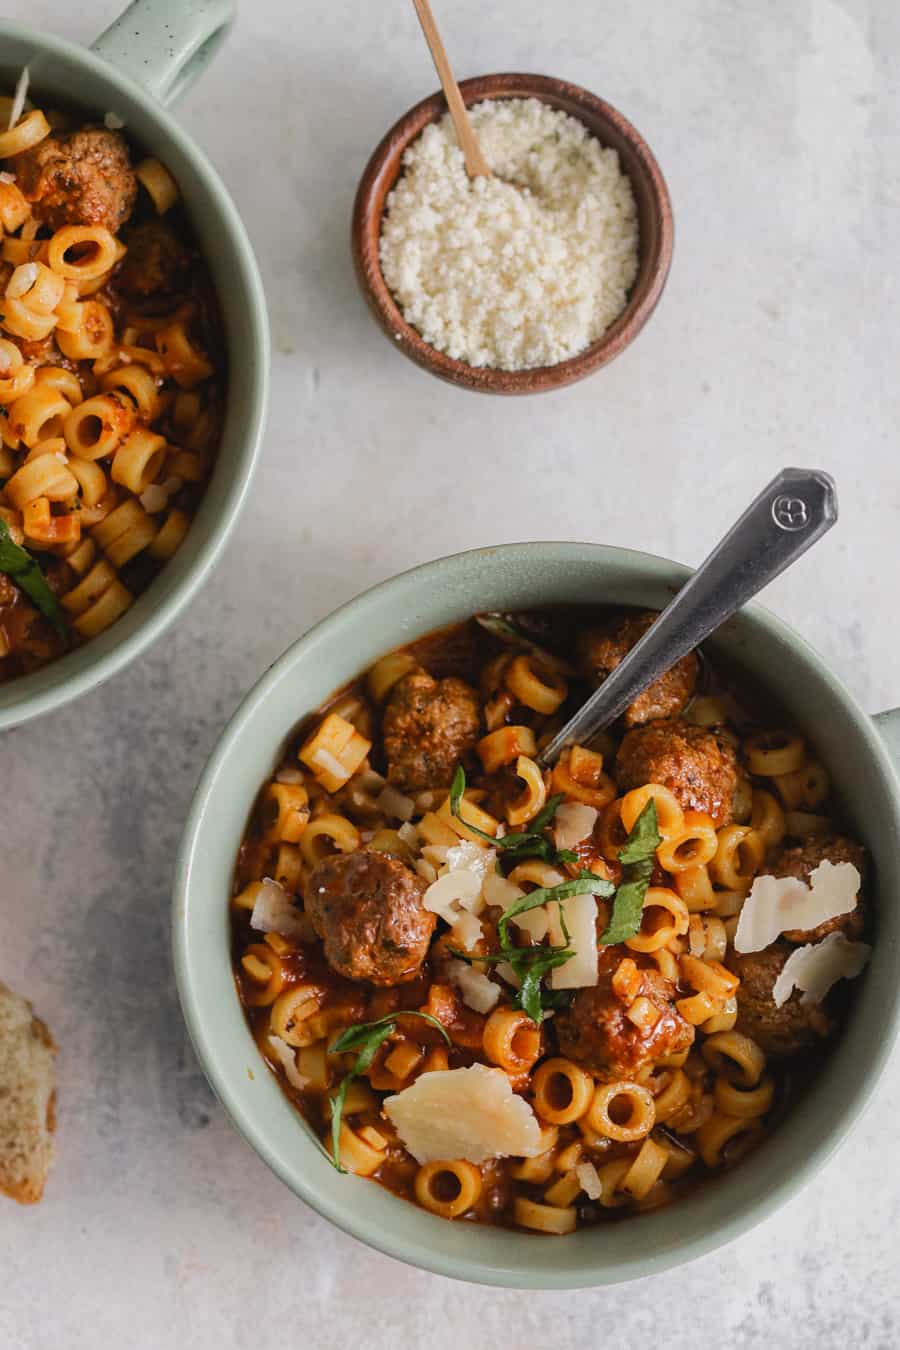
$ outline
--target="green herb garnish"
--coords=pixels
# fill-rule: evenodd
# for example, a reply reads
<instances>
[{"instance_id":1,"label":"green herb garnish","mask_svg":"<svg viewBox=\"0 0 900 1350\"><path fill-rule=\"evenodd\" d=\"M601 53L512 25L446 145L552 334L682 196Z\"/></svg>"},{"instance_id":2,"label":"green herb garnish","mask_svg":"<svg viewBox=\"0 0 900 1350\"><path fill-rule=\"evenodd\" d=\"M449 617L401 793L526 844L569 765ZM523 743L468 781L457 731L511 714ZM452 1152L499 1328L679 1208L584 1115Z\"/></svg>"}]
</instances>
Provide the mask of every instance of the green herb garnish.
<instances>
[{"instance_id":1,"label":"green herb garnish","mask_svg":"<svg viewBox=\"0 0 900 1350\"><path fill-rule=\"evenodd\" d=\"M564 798L564 794L557 794L548 799L541 811L531 821L527 830L512 832L500 838L493 836L466 822L460 813L466 787L466 773L461 763L457 768L450 791L450 811L453 816L461 820L466 829L501 852L512 862L526 858L538 858L551 863L564 863L577 862L577 856L572 850L557 850L551 841L544 836L543 831L551 822Z\"/></svg>"},{"instance_id":2,"label":"green herb garnish","mask_svg":"<svg viewBox=\"0 0 900 1350\"><path fill-rule=\"evenodd\" d=\"M396 1031L398 1017L417 1017L434 1025L441 1033L448 1045L451 1043L449 1035L439 1020L430 1014L414 1010L405 1010L371 1022L354 1024L344 1029L329 1047L329 1053L337 1054L359 1049L360 1053L353 1065L340 1084L334 1096L330 1099L332 1108L332 1126L331 1130L332 1148L331 1160L337 1171L343 1173L347 1170L340 1162L340 1132L347 1089L353 1079L365 1073L382 1043Z\"/></svg>"},{"instance_id":3,"label":"green herb garnish","mask_svg":"<svg viewBox=\"0 0 900 1350\"><path fill-rule=\"evenodd\" d=\"M10 577L28 597L43 616L48 619L58 633L65 638L69 634L57 597L50 588L36 559L25 549L13 541L6 521L0 518L0 571Z\"/></svg>"},{"instance_id":4,"label":"green herb garnish","mask_svg":"<svg viewBox=\"0 0 900 1350\"><path fill-rule=\"evenodd\" d=\"M624 869L622 881L616 891L612 913L606 929L599 939L601 944L608 945L621 943L634 936L640 929L644 902L654 866L656 850L661 842L658 826L655 800L651 796L635 823L618 855Z\"/></svg>"},{"instance_id":5,"label":"green herb garnish","mask_svg":"<svg viewBox=\"0 0 900 1350\"><path fill-rule=\"evenodd\" d=\"M509 945L508 932L508 922L517 915L551 902L558 902L569 898L574 895L591 893L600 898L608 898L614 894L615 889L612 883L589 872L583 871L580 876L552 887L541 887L521 897L504 911L498 923L498 933L503 949Z\"/></svg>"}]
</instances>

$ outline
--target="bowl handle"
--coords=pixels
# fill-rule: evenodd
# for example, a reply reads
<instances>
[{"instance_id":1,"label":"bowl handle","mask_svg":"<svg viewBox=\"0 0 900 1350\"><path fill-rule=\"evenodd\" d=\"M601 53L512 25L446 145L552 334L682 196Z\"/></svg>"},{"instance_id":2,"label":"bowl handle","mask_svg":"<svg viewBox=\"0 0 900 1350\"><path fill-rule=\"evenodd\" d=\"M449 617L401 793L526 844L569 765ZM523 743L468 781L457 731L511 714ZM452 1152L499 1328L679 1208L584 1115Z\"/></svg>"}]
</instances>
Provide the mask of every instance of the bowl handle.
<instances>
[{"instance_id":1,"label":"bowl handle","mask_svg":"<svg viewBox=\"0 0 900 1350\"><path fill-rule=\"evenodd\" d=\"M235 0L133 0L126 9L91 45L94 51L165 105L178 98L205 68L224 39L234 19Z\"/></svg>"},{"instance_id":2,"label":"bowl handle","mask_svg":"<svg viewBox=\"0 0 900 1350\"><path fill-rule=\"evenodd\" d=\"M875 715L873 719L878 730L899 773L900 771L900 708L886 711Z\"/></svg>"}]
</instances>

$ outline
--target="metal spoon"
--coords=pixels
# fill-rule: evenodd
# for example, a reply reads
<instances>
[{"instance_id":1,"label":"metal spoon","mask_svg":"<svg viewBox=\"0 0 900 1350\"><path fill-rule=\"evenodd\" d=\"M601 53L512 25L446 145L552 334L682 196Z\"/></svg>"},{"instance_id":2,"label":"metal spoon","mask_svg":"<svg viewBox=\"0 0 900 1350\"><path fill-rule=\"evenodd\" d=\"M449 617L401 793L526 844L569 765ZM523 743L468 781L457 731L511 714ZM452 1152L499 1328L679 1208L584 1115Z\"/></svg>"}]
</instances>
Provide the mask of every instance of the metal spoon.
<instances>
[{"instance_id":1,"label":"metal spoon","mask_svg":"<svg viewBox=\"0 0 900 1350\"><path fill-rule=\"evenodd\" d=\"M543 749L538 759L550 765L571 744L583 744L621 715L634 699L802 555L836 523L838 512L835 484L825 471L784 468L765 488L601 686Z\"/></svg>"}]
</instances>

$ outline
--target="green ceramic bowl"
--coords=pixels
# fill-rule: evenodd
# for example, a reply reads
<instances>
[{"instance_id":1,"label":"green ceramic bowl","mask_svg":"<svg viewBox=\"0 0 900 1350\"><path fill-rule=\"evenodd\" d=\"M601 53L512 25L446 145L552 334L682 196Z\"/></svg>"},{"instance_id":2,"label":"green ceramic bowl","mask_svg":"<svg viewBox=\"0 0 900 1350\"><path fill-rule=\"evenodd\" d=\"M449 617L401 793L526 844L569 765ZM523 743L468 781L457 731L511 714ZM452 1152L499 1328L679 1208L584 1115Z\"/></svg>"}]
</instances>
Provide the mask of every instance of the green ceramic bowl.
<instances>
[{"instance_id":1,"label":"green ceramic bowl","mask_svg":"<svg viewBox=\"0 0 900 1350\"><path fill-rule=\"evenodd\" d=\"M233 11L232 0L138 0L89 50L0 20L0 85L9 90L27 63L33 90L75 102L101 120L108 110L119 115L140 145L165 163L177 178L201 248L209 264L222 311L230 362L227 414L216 468L186 540L174 558L120 621L99 637L42 670L0 686L0 729L15 726L56 708L102 683L132 660L167 627L199 589L222 552L247 493L262 434L268 390L269 350L265 301L255 261L237 210L207 159L165 110L163 102L177 96L204 66L226 30Z\"/></svg>"},{"instance_id":2,"label":"green ceramic bowl","mask_svg":"<svg viewBox=\"0 0 900 1350\"><path fill-rule=\"evenodd\" d=\"M900 757L900 713L872 721L810 648L778 619L754 605L722 628L712 644L773 690L830 767L848 818L875 856L880 900L874 958L858 987L849 1025L807 1098L760 1149L737 1168L669 1208L557 1239L438 1219L368 1181L336 1173L258 1055L236 995L229 961L228 900L236 851L260 784L276 765L283 742L301 717L387 650L474 612L574 602L662 607L690 574L687 568L653 556L587 544L533 543L470 552L428 564L376 587L337 611L294 644L261 679L231 721L200 781L182 842L174 893L174 957L183 1010L199 1057L219 1098L249 1143L294 1192L346 1231L394 1257L450 1277L514 1287L568 1288L614 1283L660 1271L726 1243L765 1218L810 1180L850 1130L875 1086L897 1032L900 1006L900 790L883 732Z\"/></svg>"}]
</instances>

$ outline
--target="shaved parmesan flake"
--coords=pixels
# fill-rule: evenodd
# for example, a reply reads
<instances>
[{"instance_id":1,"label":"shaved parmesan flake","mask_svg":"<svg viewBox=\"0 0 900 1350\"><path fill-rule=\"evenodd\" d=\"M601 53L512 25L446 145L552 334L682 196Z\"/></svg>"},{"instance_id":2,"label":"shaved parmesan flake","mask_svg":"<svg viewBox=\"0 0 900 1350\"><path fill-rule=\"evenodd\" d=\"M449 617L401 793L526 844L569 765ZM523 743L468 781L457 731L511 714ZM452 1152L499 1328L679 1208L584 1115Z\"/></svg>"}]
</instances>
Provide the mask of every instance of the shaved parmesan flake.
<instances>
[{"instance_id":1,"label":"shaved parmesan flake","mask_svg":"<svg viewBox=\"0 0 900 1350\"><path fill-rule=\"evenodd\" d=\"M301 770L292 766L288 766L279 770L276 776L276 781L281 784L290 785L302 785L304 782L304 776Z\"/></svg>"},{"instance_id":2,"label":"shaved parmesan flake","mask_svg":"<svg viewBox=\"0 0 900 1350\"><path fill-rule=\"evenodd\" d=\"M523 890L514 883L493 870L485 876L483 891L485 902L490 906L506 909L524 894Z\"/></svg>"},{"instance_id":3,"label":"shaved parmesan flake","mask_svg":"<svg viewBox=\"0 0 900 1350\"><path fill-rule=\"evenodd\" d=\"M271 1033L268 1037L268 1042L274 1056L283 1069L290 1085L300 1092L307 1087L310 1081L307 1077L301 1074L297 1068L295 1051L281 1038Z\"/></svg>"},{"instance_id":4,"label":"shaved parmesan flake","mask_svg":"<svg viewBox=\"0 0 900 1350\"><path fill-rule=\"evenodd\" d=\"M456 917L451 930L452 940L457 947L468 952L483 938L483 928L479 919L469 911L461 910Z\"/></svg>"},{"instance_id":5,"label":"shaved parmesan flake","mask_svg":"<svg viewBox=\"0 0 900 1350\"><path fill-rule=\"evenodd\" d=\"M757 876L741 910L734 941L735 951L742 953L760 951L767 947L787 930L810 930L831 919L850 912L855 908L861 883L860 871L848 861L835 864L824 860L811 874L809 885L794 877L778 878L768 875Z\"/></svg>"},{"instance_id":6,"label":"shaved parmesan flake","mask_svg":"<svg viewBox=\"0 0 900 1350\"><path fill-rule=\"evenodd\" d=\"M486 975L476 970L465 961L455 960L447 963L446 970L450 980L460 991L465 1004L478 1013L486 1014L496 1006L501 992L500 987Z\"/></svg>"},{"instance_id":7,"label":"shaved parmesan flake","mask_svg":"<svg viewBox=\"0 0 900 1350\"><path fill-rule=\"evenodd\" d=\"M262 932L275 932L287 938L309 941L315 936L310 920L306 914L296 908L289 893L277 882L270 878L264 878L261 884L250 919L251 927Z\"/></svg>"},{"instance_id":8,"label":"shaved parmesan flake","mask_svg":"<svg viewBox=\"0 0 900 1350\"><path fill-rule=\"evenodd\" d=\"M446 852L446 866L449 871L470 871L483 880L489 869L493 870L497 851L466 841L462 841L457 845L449 847Z\"/></svg>"},{"instance_id":9,"label":"shaved parmesan flake","mask_svg":"<svg viewBox=\"0 0 900 1350\"><path fill-rule=\"evenodd\" d=\"M597 928L597 905L595 897L590 894L574 895L550 906L550 933L552 945L568 947L575 953L569 960L552 969L550 976L551 988L568 989L595 986L598 982ZM566 920L564 929L560 911ZM568 942L565 936L566 929L569 935Z\"/></svg>"},{"instance_id":10,"label":"shaved parmesan flake","mask_svg":"<svg viewBox=\"0 0 900 1350\"><path fill-rule=\"evenodd\" d=\"M501 962L496 964L495 968L496 972L504 981L517 989L521 988L521 981L510 962Z\"/></svg>"},{"instance_id":11,"label":"shaved parmesan flake","mask_svg":"<svg viewBox=\"0 0 900 1350\"><path fill-rule=\"evenodd\" d=\"M13 128L18 122L22 115L28 91L30 77L29 68L24 66L17 82L10 111L7 129Z\"/></svg>"},{"instance_id":12,"label":"shaved parmesan flake","mask_svg":"<svg viewBox=\"0 0 900 1350\"><path fill-rule=\"evenodd\" d=\"M107 111L104 115L104 126L110 130L120 130L125 127L126 123L119 115L111 111Z\"/></svg>"},{"instance_id":13,"label":"shaved parmesan flake","mask_svg":"<svg viewBox=\"0 0 900 1350\"><path fill-rule=\"evenodd\" d=\"M773 998L776 1006L781 1007L788 999L795 987L804 992L801 1001L804 1005L819 1003L838 980L857 978L868 961L872 949L868 944L850 941L841 933L833 932L817 944L808 944L793 951L773 987Z\"/></svg>"},{"instance_id":14,"label":"shaved parmesan flake","mask_svg":"<svg viewBox=\"0 0 900 1350\"><path fill-rule=\"evenodd\" d=\"M376 800L376 806L387 814L403 822L411 821L415 808L413 799L403 794L391 785L386 785Z\"/></svg>"},{"instance_id":15,"label":"shaved parmesan flake","mask_svg":"<svg viewBox=\"0 0 900 1350\"><path fill-rule=\"evenodd\" d=\"M520 929L529 934L533 942L540 942L547 936L551 922L551 917L547 906L538 906L531 910L525 911L513 917L510 922Z\"/></svg>"},{"instance_id":16,"label":"shaved parmesan flake","mask_svg":"<svg viewBox=\"0 0 900 1350\"><path fill-rule=\"evenodd\" d=\"M480 879L473 873L465 871L447 872L428 887L423 898L424 908L436 914L452 926L455 922L460 908L474 912L480 901L481 889Z\"/></svg>"},{"instance_id":17,"label":"shaved parmesan flake","mask_svg":"<svg viewBox=\"0 0 900 1350\"><path fill-rule=\"evenodd\" d=\"M513 1091L506 1075L502 1070L475 1063L470 1067L424 1073L409 1087L384 1101L384 1111L393 1124L406 1148L419 1163L447 1160L465 1160L478 1165L490 1158L511 1156L536 1157L542 1150L540 1125L530 1105Z\"/></svg>"},{"instance_id":18,"label":"shaved parmesan flake","mask_svg":"<svg viewBox=\"0 0 900 1350\"><path fill-rule=\"evenodd\" d=\"M592 1200L599 1199L603 1191L602 1181L596 1168L589 1160L579 1164L575 1169L578 1180L585 1194Z\"/></svg>"},{"instance_id":19,"label":"shaved parmesan flake","mask_svg":"<svg viewBox=\"0 0 900 1350\"><path fill-rule=\"evenodd\" d=\"M593 831L598 813L596 809L581 803L563 803L558 807L554 819L554 839L557 849L571 849L588 837Z\"/></svg>"}]
</instances>

